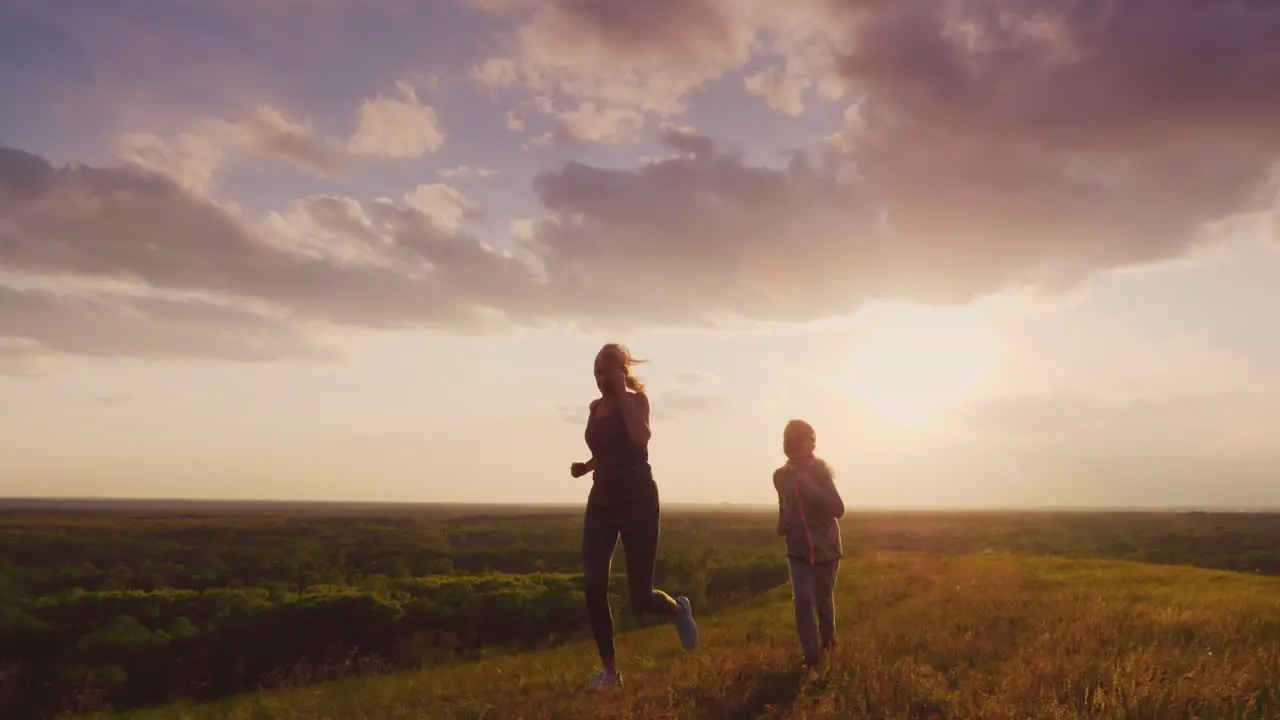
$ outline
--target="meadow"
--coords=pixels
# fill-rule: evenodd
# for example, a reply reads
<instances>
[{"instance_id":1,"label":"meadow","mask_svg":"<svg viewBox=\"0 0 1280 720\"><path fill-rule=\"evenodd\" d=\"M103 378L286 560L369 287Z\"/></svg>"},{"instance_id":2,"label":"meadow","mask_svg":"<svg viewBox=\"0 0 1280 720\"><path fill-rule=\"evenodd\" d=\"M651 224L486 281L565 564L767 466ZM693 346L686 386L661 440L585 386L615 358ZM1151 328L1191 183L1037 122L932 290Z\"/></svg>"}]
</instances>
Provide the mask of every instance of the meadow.
<instances>
[{"instance_id":1,"label":"meadow","mask_svg":"<svg viewBox=\"0 0 1280 720\"><path fill-rule=\"evenodd\" d=\"M670 509L665 514L658 584L695 599L703 629L702 649L691 655L681 652L670 628L630 618L623 599L624 577L615 577L615 606L627 688L606 698L583 693L593 661L579 587L577 509L403 506L106 504L56 506L9 504L0 511L0 718L32 718L114 711L145 718L883 717L888 718L1277 717L1280 697L1280 517L1269 514L1101 512L850 513L842 523L850 556L841 572L838 608L841 644L823 672L800 673L785 574L770 510Z\"/></svg>"}]
</instances>

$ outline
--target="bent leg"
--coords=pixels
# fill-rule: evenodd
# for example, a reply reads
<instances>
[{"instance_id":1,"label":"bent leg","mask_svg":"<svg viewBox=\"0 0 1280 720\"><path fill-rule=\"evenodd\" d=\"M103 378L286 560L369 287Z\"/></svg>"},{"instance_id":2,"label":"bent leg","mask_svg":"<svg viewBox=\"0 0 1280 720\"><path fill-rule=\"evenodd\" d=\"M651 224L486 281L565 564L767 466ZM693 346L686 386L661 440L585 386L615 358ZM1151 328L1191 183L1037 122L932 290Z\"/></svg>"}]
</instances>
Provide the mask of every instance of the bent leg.
<instances>
[{"instance_id":1,"label":"bent leg","mask_svg":"<svg viewBox=\"0 0 1280 720\"><path fill-rule=\"evenodd\" d=\"M680 615L683 611L680 605L668 594L653 587L653 582L660 528L660 509L656 506L628 509L620 528L622 542L626 557L630 602L631 607L636 614L650 614L670 616Z\"/></svg>"},{"instance_id":2,"label":"bent leg","mask_svg":"<svg viewBox=\"0 0 1280 720\"><path fill-rule=\"evenodd\" d=\"M817 665L820 661L820 646L815 620L815 577L814 566L789 557L788 562L793 593L794 613L797 633L806 664Z\"/></svg>"},{"instance_id":3,"label":"bent leg","mask_svg":"<svg viewBox=\"0 0 1280 720\"><path fill-rule=\"evenodd\" d=\"M614 657L613 626L608 593L611 564L619 533L611 513L607 509L589 505L584 516L582 547L585 599L589 618L595 640L602 660L610 660Z\"/></svg>"}]
</instances>

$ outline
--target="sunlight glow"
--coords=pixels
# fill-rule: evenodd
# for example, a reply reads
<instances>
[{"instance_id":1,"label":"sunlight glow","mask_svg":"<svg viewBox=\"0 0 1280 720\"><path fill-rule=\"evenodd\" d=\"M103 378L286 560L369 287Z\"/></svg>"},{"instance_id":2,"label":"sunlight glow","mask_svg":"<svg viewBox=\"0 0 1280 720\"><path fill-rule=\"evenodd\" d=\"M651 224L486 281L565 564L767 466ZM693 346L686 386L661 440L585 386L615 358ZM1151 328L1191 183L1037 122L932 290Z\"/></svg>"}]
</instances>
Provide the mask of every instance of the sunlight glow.
<instances>
[{"instance_id":1,"label":"sunlight glow","mask_svg":"<svg viewBox=\"0 0 1280 720\"><path fill-rule=\"evenodd\" d=\"M995 345L993 331L973 307L937 308L915 305L895 305L875 314L852 350L853 362L842 384L872 416L875 421L894 428L915 428L932 422L942 410L972 396L985 380L990 368Z\"/></svg>"}]
</instances>

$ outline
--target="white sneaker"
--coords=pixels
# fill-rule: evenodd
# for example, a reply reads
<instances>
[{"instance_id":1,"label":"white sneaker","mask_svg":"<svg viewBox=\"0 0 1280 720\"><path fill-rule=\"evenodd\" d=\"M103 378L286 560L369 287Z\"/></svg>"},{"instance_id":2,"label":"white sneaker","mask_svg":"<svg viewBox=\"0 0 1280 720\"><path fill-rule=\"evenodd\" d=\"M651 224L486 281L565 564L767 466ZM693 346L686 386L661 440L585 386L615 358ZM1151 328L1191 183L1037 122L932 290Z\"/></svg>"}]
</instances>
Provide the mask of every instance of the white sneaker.
<instances>
[{"instance_id":1,"label":"white sneaker","mask_svg":"<svg viewBox=\"0 0 1280 720\"><path fill-rule=\"evenodd\" d=\"M676 602L680 605L684 612L675 618L675 622L683 648L689 652L696 648L698 639L698 628L694 619L690 601L686 596L676 597Z\"/></svg>"},{"instance_id":2,"label":"white sneaker","mask_svg":"<svg viewBox=\"0 0 1280 720\"><path fill-rule=\"evenodd\" d=\"M605 670L597 670L592 676L589 688L593 691L598 691L616 687L620 689L623 685L622 679L619 673Z\"/></svg>"}]
</instances>

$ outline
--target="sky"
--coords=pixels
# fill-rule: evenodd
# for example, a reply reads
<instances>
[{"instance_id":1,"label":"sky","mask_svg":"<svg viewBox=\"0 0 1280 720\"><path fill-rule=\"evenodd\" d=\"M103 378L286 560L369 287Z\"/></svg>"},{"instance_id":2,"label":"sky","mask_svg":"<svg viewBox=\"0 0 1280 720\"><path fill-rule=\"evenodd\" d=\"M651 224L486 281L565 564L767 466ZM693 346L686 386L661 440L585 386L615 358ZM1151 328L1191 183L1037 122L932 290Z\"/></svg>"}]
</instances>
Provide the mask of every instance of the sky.
<instances>
[{"instance_id":1,"label":"sky","mask_svg":"<svg viewBox=\"0 0 1280 720\"><path fill-rule=\"evenodd\" d=\"M583 437L598 347L622 341L638 356L653 410L651 460L664 503L770 503L785 421L809 419L849 507L1135 506L1280 507L1280 162L1280 5L1261 1L1135 0L431 0L115 0L0 0L0 421L0 496L582 503L591 479L569 477L569 464L589 457Z\"/></svg>"}]
</instances>

